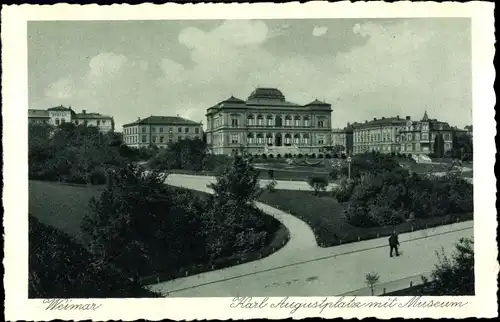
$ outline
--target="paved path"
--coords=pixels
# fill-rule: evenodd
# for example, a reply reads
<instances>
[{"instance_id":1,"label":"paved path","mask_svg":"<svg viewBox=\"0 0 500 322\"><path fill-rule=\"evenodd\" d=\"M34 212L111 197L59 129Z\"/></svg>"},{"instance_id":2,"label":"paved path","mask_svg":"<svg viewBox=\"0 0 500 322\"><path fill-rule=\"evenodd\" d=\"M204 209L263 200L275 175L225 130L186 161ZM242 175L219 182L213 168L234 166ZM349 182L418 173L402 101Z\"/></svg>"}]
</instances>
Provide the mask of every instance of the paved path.
<instances>
[{"instance_id":1,"label":"paved path","mask_svg":"<svg viewBox=\"0 0 500 322\"><path fill-rule=\"evenodd\" d=\"M368 291L364 282L365 274L375 270L380 276L379 284L385 286L389 292L408 285L410 281L418 281L421 274L432 270L437 259L435 253L443 247L447 252L454 249L454 244L462 237L471 237L473 233L473 222L464 222L400 235L402 256L395 258L388 257L387 237L327 248L318 247L311 229L305 223L294 217L269 206L258 204L260 208L274 216L285 224L290 232L291 240L283 249L261 260L247 263L223 269L169 281L149 286L153 290L158 291L165 295L181 297L254 296L314 296L339 295L349 293L363 295ZM202 191L211 192L206 186L212 179L208 177L201 177L178 175L169 175L166 183Z\"/></svg>"},{"instance_id":2,"label":"paved path","mask_svg":"<svg viewBox=\"0 0 500 322\"><path fill-rule=\"evenodd\" d=\"M216 178L212 176L198 176L194 175L174 174L169 174L167 178L167 183L179 186L183 185L191 189L199 190L201 191L210 192L210 189L205 189L208 184L215 182ZM283 180L277 180L277 184L275 189L282 190L297 190L312 191L312 189L307 182L303 181ZM261 187L265 187L271 180L267 179L259 179ZM339 185L334 183L330 183L328 187L329 190Z\"/></svg>"}]
</instances>

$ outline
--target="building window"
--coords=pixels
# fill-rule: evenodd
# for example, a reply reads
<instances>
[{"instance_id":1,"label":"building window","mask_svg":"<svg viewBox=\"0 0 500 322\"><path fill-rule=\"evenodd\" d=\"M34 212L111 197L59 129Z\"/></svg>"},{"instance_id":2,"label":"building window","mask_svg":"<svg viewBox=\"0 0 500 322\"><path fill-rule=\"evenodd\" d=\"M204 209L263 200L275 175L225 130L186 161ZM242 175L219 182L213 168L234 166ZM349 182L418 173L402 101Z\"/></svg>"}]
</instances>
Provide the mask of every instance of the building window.
<instances>
[{"instance_id":1,"label":"building window","mask_svg":"<svg viewBox=\"0 0 500 322\"><path fill-rule=\"evenodd\" d=\"M300 118L301 120L300 116L295 116L294 121L294 125L295 127L299 127L300 125Z\"/></svg>"},{"instance_id":2,"label":"building window","mask_svg":"<svg viewBox=\"0 0 500 322\"><path fill-rule=\"evenodd\" d=\"M142 143L146 143L146 135L142 135Z\"/></svg>"},{"instance_id":3,"label":"building window","mask_svg":"<svg viewBox=\"0 0 500 322\"><path fill-rule=\"evenodd\" d=\"M159 137L160 141L160 143L163 143L164 141L164 136L163 135Z\"/></svg>"},{"instance_id":4,"label":"building window","mask_svg":"<svg viewBox=\"0 0 500 322\"><path fill-rule=\"evenodd\" d=\"M303 140L304 144L309 144L309 136L308 134L304 134L303 136Z\"/></svg>"},{"instance_id":5,"label":"building window","mask_svg":"<svg viewBox=\"0 0 500 322\"><path fill-rule=\"evenodd\" d=\"M102 121L103 126L106 122L106 120L102 120Z\"/></svg>"},{"instance_id":6,"label":"building window","mask_svg":"<svg viewBox=\"0 0 500 322\"><path fill-rule=\"evenodd\" d=\"M323 120L319 120L318 123L318 128L323 128L324 126L324 121Z\"/></svg>"},{"instance_id":7,"label":"building window","mask_svg":"<svg viewBox=\"0 0 500 322\"><path fill-rule=\"evenodd\" d=\"M156 128L155 127L151 127L151 132L155 132L154 133L156 132Z\"/></svg>"},{"instance_id":8,"label":"building window","mask_svg":"<svg viewBox=\"0 0 500 322\"><path fill-rule=\"evenodd\" d=\"M142 133L146 133L146 127L142 127Z\"/></svg>"},{"instance_id":9,"label":"building window","mask_svg":"<svg viewBox=\"0 0 500 322\"><path fill-rule=\"evenodd\" d=\"M100 126L100 120L97 120L97 126Z\"/></svg>"},{"instance_id":10,"label":"building window","mask_svg":"<svg viewBox=\"0 0 500 322\"><path fill-rule=\"evenodd\" d=\"M247 124L250 126L254 126L255 124L255 119L253 115L248 115L247 120Z\"/></svg>"},{"instance_id":11,"label":"building window","mask_svg":"<svg viewBox=\"0 0 500 322\"><path fill-rule=\"evenodd\" d=\"M299 134L295 134L294 136L293 143L297 145L300 144L300 136Z\"/></svg>"},{"instance_id":12,"label":"building window","mask_svg":"<svg viewBox=\"0 0 500 322\"><path fill-rule=\"evenodd\" d=\"M160 133L163 133L163 127L160 127L159 130Z\"/></svg>"},{"instance_id":13,"label":"building window","mask_svg":"<svg viewBox=\"0 0 500 322\"><path fill-rule=\"evenodd\" d=\"M58 125L60 124L60 120L59 119L55 119L55 124Z\"/></svg>"},{"instance_id":14,"label":"building window","mask_svg":"<svg viewBox=\"0 0 500 322\"><path fill-rule=\"evenodd\" d=\"M264 143L264 139L263 134L260 133L256 135L256 138L258 139L256 139L258 144L262 144Z\"/></svg>"},{"instance_id":15,"label":"building window","mask_svg":"<svg viewBox=\"0 0 500 322\"><path fill-rule=\"evenodd\" d=\"M187 126L185 129L185 133L189 133L189 129Z\"/></svg>"},{"instance_id":16,"label":"building window","mask_svg":"<svg viewBox=\"0 0 500 322\"><path fill-rule=\"evenodd\" d=\"M253 144L254 142L254 137L253 133L249 133L247 136L247 141L249 144Z\"/></svg>"},{"instance_id":17,"label":"building window","mask_svg":"<svg viewBox=\"0 0 500 322\"><path fill-rule=\"evenodd\" d=\"M259 126L263 126L264 124L264 120L262 115L258 115L257 120L257 125Z\"/></svg>"},{"instance_id":18,"label":"building window","mask_svg":"<svg viewBox=\"0 0 500 322\"><path fill-rule=\"evenodd\" d=\"M231 123L233 127L238 127L238 118L235 116L233 116L231 120Z\"/></svg>"},{"instance_id":19,"label":"building window","mask_svg":"<svg viewBox=\"0 0 500 322\"><path fill-rule=\"evenodd\" d=\"M195 134L199 134L199 128L195 128Z\"/></svg>"},{"instance_id":20,"label":"building window","mask_svg":"<svg viewBox=\"0 0 500 322\"><path fill-rule=\"evenodd\" d=\"M79 123L79 121L77 120L75 120L75 124L78 125Z\"/></svg>"},{"instance_id":21,"label":"building window","mask_svg":"<svg viewBox=\"0 0 500 322\"><path fill-rule=\"evenodd\" d=\"M178 129L178 133L182 133L182 129L180 126Z\"/></svg>"},{"instance_id":22,"label":"building window","mask_svg":"<svg viewBox=\"0 0 500 322\"><path fill-rule=\"evenodd\" d=\"M406 151L412 151L412 144L407 144L406 147Z\"/></svg>"},{"instance_id":23,"label":"building window","mask_svg":"<svg viewBox=\"0 0 500 322\"><path fill-rule=\"evenodd\" d=\"M292 121L291 116L287 115L285 118L285 125L286 127L290 127L292 125Z\"/></svg>"},{"instance_id":24,"label":"building window","mask_svg":"<svg viewBox=\"0 0 500 322\"><path fill-rule=\"evenodd\" d=\"M267 115L267 126L273 126L273 118L270 114L268 117Z\"/></svg>"},{"instance_id":25,"label":"building window","mask_svg":"<svg viewBox=\"0 0 500 322\"><path fill-rule=\"evenodd\" d=\"M266 136L267 142L268 145L272 145L273 143L273 139L272 134L268 133Z\"/></svg>"},{"instance_id":26,"label":"building window","mask_svg":"<svg viewBox=\"0 0 500 322\"><path fill-rule=\"evenodd\" d=\"M304 119L304 125L305 127L309 127L310 125L310 123L309 116L305 116Z\"/></svg>"},{"instance_id":27,"label":"building window","mask_svg":"<svg viewBox=\"0 0 500 322\"><path fill-rule=\"evenodd\" d=\"M291 143L291 136L290 134L286 134L285 137L285 143L286 145L290 145Z\"/></svg>"},{"instance_id":28,"label":"building window","mask_svg":"<svg viewBox=\"0 0 500 322\"><path fill-rule=\"evenodd\" d=\"M152 136L152 142L155 143L156 143L156 136Z\"/></svg>"},{"instance_id":29,"label":"building window","mask_svg":"<svg viewBox=\"0 0 500 322\"><path fill-rule=\"evenodd\" d=\"M428 140L428 134L426 133L422 133L422 140Z\"/></svg>"},{"instance_id":30,"label":"building window","mask_svg":"<svg viewBox=\"0 0 500 322\"><path fill-rule=\"evenodd\" d=\"M318 135L318 143L319 145L323 145L324 143L324 136L322 135Z\"/></svg>"},{"instance_id":31,"label":"building window","mask_svg":"<svg viewBox=\"0 0 500 322\"><path fill-rule=\"evenodd\" d=\"M232 134L231 137L231 143L234 144L238 144L238 134Z\"/></svg>"}]
</instances>

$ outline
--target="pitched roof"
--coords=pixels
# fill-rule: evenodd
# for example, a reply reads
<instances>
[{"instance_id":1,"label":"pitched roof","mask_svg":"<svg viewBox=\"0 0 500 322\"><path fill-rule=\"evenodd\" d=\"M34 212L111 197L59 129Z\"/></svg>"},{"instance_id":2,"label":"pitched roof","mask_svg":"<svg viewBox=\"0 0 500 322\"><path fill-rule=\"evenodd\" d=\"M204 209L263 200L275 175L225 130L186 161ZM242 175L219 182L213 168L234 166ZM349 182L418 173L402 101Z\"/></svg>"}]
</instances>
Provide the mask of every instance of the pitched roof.
<instances>
[{"instance_id":1,"label":"pitched roof","mask_svg":"<svg viewBox=\"0 0 500 322\"><path fill-rule=\"evenodd\" d=\"M246 102L233 96L231 96L231 97L227 99L220 102L219 103L219 104L226 103L234 103L239 104L244 103Z\"/></svg>"},{"instance_id":2,"label":"pitched roof","mask_svg":"<svg viewBox=\"0 0 500 322\"><path fill-rule=\"evenodd\" d=\"M61 105L59 106L58 106L47 109L49 111L72 111L72 109L71 108L67 108Z\"/></svg>"},{"instance_id":3,"label":"pitched roof","mask_svg":"<svg viewBox=\"0 0 500 322\"><path fill-rule=\"evenodd\" d=\"M123 125L124 127L126 126L139 125L201 125L201 123L200 123L180 117L166 116L152 116L141 119L140 119L134 122Z\"/></svg>"},{"instance_id":4,"label":"pitched roof","mask_svg":"<svg viewBox=\"0 0 500 322\"><path fill-rule=\"evenodd\" d=\"M423 115L422 121L428 121L429 119L428 114L427 116L427 111L425 111L424 116Z\"/></svg>"},{"instance_id":5,"label":"pitched roof","mask_svg":"<svg viewBox=\"0 0 500 322\"><path fill-rule=\"evenodd\" d=\"M323 106L329 106L331 105L327 103L319 100L317 99L315 99L315 100L305 105L306 106L316 105Z\"/></svg>"},{"instance_id":6,"label":"pitched roof","mask_svg":"<svg viewBox=\"0 0 500 322\"><path fill-rule=\"evenodd\" d=\"M356 122L350 125L354 128L359 128L375 126L380 125L378 126L389 125L395 124L394 125L404 124L408 121L404 118L401 118L397 116L395 117L384 117L379 119L375 119L371 121L365 121L365 123L360 123Z\"/></svg>"},{"instance_id":7,"label":"pitched roof","mask_svg":"<svg viewBox=\"0 0 500 322\"><path fill-rule=\"evenodd\" d=\"M275 88L264 88L260 87L262 88L257 88L252 92L248 98L248 100L257 99L269 99L274 100L285 101L285 97L281 91Z\"/></svg>"},{"instance_id":8,"label":"pitched roof","mask_svg":"<svg viewBox=\"0 0 500 322\"><path fill-rule=\"evenodd\" d=\"M78 113L73 117L76 119L112 119L112 117L111 116L103 115L99 113Z\"/></svg>"},{"instance_id":9,"label":"pitched roof","mask_svg":"<svg viewBox=\"0 0 500 322\"><path fill-rule=\"evenodd\" d=\"M29 109L28 112L28 117L35 118L49 118L49 112L46 110L33 109Z\"/></svg>"}]
</instances>

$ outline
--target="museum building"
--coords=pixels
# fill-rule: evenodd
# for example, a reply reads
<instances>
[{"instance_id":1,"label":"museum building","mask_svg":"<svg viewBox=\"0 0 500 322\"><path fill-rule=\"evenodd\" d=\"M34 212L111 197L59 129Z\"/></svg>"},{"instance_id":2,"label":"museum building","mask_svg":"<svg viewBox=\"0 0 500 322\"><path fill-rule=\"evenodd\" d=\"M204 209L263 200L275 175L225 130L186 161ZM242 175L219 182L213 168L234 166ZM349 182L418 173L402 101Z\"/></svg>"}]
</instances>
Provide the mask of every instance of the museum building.
<instances>
[{"instance_id":1,"label":"museum building","mask_svg":"<svg viewBox=\"0 0 500 322\"><path fill-rule=\"evenodd\" d=\"M330 104L317 100L317 99L305 105L300 105L287 101L280 90L273 88L256 88L245 101L232 96L207 109L207 123L206 138L213 154L221 154L230 155L242 148L252 154L283 155L287 153L294 154L304 154L321 153L326 147L331 145L331 117L332 109Z\"/></svg>"}]
</instances>

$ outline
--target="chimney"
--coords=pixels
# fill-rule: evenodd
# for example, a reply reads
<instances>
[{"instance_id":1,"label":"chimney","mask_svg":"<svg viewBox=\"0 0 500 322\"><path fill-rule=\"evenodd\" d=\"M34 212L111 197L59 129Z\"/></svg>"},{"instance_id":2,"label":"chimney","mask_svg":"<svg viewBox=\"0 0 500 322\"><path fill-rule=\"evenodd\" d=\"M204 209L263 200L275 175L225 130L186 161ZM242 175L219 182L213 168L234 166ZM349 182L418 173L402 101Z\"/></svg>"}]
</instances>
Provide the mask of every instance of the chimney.
<instances>
[{"instance_id":1,"label":"chimney","mask_svg":"<svg viewBox=\"0 0 500 322\"><path fill-rule=\"evenodd\" d=\"M86 114L86 110L85 109L81 111L83 112L81 113Z\"/></svg>"},{"instance_id":2,"label":"chimney","mask_svg":"<svg viewBox=\"0 0 500 322\"><path fill-rule=\"evenodd\" d=\"M369 121L365 120L365 124L366 123Z\"/></svg>"},{"instance_id":3,"label":"chimney","mask_svg":"<svg viewBox=\"0 0 500 322\"><path fill-rule=\"evenodd\" d=\"M179 114L177 114L177 117L179 117Z\"/></svg>"},{"instance_id":4,"label":"chimney","mask_svg":"<svg viewBox=\"0 0 500 322\"><path fill-rule=\"evenodd\" d=\"M140 117L139 118L138 116L137 121L140 121Z\"/></svg>"},{"instance_id":5,"label":"chimney","mask_svg":"<svg viewBox=\"0 0 500 322\"><path fill-rule=\"evenodd\" d=\"M410 116L406 116L406 120L410 120L412 118Z\"/></svg>"},{"instance_id":6,"label":"chimney","mask_svg":"<svg viewBox=\"0 0 500 322\"><path fill-rule=\"evenodd\" d=\"M385 117L382 117L382 120L385 120Z\"/></svg>"},{"instance_id":7,"label":"chimney","mask_svg":"<svg viewBox=\"0 0 500 322\"><path fill-rule=\"evenodd\" d=\"M400 118L400 116L398 114L397 117L398 121Z\"/></svg>"},{"instance_id":8,"label":"chimney","mask_svg":"<svg viewBox=\"0 0 500 322\"><path fill-rule=\"evenodd\" d=\"M71 104L69 107L70 110L72 110Z\"/></svg>"},{"instance_id":9,"label":"chimney","mask_svg":"<svg viewBox=\"0 0 500 322\"><path fill-rule=\"evenodd\" d=\"M374 116L373 121L376 121L378 119L375 117Z\"/></svg>"}]
</instances>

